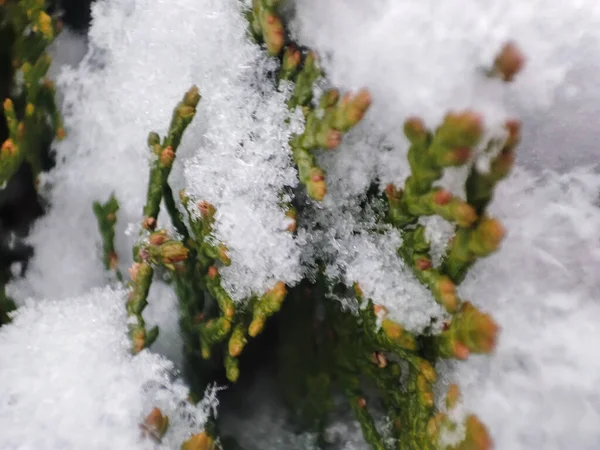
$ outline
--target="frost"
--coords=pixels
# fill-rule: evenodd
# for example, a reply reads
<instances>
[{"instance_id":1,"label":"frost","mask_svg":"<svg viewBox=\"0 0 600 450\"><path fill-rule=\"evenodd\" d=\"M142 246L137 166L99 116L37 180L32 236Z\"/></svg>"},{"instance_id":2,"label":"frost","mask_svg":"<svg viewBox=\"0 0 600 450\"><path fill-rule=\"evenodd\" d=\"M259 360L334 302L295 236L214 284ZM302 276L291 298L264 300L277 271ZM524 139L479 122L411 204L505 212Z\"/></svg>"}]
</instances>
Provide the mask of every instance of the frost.
<instances>
[{"instance_id":1,"label":"frost","mask_svg":"<svg viewBox=\"0 0 600 450\"><path fill-rule=\"evenodd\" d=\"M432 258L433 265L436 267L441 263L442 258L445 254L447 245L449 241L454 234L454 225L443 219L439 216L427 216L419 218L419 224L423 225L425 229L425 235L431 247L430 253Z\"/></svg>"},{"instance_id":2,"label":"frost","mask_svg":"<svg viewBox=\"0 0 600 450\"><path fill-rule=\"evenodd\" d=\"M207 393L206 401L195 407L185 401L189 390L173 376L173 366L171 362L146 350L133 358L130 353L130 343L126 334L125 291L106 288L93 290L84 296L56 301L32 301L18 310L13 322L0 328L0 409L0 449L107 449L130 449L157 448L149 439L141 440L138 426L153 407L158 407L170 418L170 428L160 448L177 448L190 434L199 432L216 401L212 390Z\"/></svg>"},{"instance_id":3,"label":"frost","mask_svg":"<svg viewBox=\"0 0 600 450\"><path fill-rule=\"evenodd\" d=\"M366 298L388 309L390 318L403 324L407 329L418 332L429 325L432 317L441 317L443 312L427 289L419 283L396 253L401 241L397 230L388 230L381 234L368 233L365 224L354 220L353 213L357 211L334 208L316 213L316 225L326 230L322 232L312 231L308 233L312 236L310 243L315 256L327 262L326 274L330 280L341 282L349 287L358 282Z\"/></svg>"},{"instance_id":4,"label":"frost","mask_svg":"<svg viewBox=\"0 0 600 450\"><path fill-rule=\"evenodd\" d=\"M223 282L233 297L238 300L253 294L260 294L271 288L276 281L294 282L298 280L299 266L299 250L291 234L286 229L289 221L280 205L279 194L286 185L296 184L296 175L291 169L288 152L282 152L281 142L274 142L273 153L269 153L269 147L260 141L255 144L250 140L240 149L227 149L225 145L220 145L221 150L207 148L208 157L198 156L187 169L186 174L189 181L189 191L195 198L207 200L216 207L215 238L227 246L232 265L222 270ZM277 162L277 152L282 153L284 165ZM286 112L282 110L278 114L284 117ZM251 123L245 133L253 128Z\"/></svg>"},{"instance_id":5,"label":"frost","mask_svg":"<svg viewBox=\"0 0 600 450\"><path fill-rule=\"evenodd\" d=\"M442 317L443 312L429 291L415 279L411 271L398 256L396 252L401 243L401 237L398 231L379 223L376 218L380 208L376 202L367 201L366 192L377 177L377 161L374 157L378 151L383 151L381 142L366 133L366 129L359 126L354 135L349 136L338 150L321 154L318 162L327 172L328 192L322 204L309 203L300 218L306 217L300 225L307 235L303 258L305 265L310 266L317 260L326 263L326 274L330 280L340 282L349 287L358 282L366 298L370 298L374 303L388 308L390 319L396 320L412 331L420 331L431 323L431 317Z\"/></svg>"},{"instance_id":6,"label":"frost","mask_svg":"<svg viewBox=\"0 0 600 450\"><path fill-rule=\"evenodd\" d=\"M199 64L203 69L200 84L203 95L196 120L203 134L192 134L199 149L186 166L186 177L189 193L198 200L206 200L216 207L215 237L228 247L232 265L222 270L223 284L235 300L255 294L261 294L272 287L278 280L293 284L300 279L299 248L293 237L286 229L289 221L281 204L286 200L281 195L297 185L297 174L292 165L288 143L291 133L286 124L290 114L285 103L290 89L278 92L270 73L277 69L274 60L266 56L264 51L247 39L247 22L243 16L231 6L231 2L209 1L215 19L207 22L201 31L200 41L208 40L227 25L230 31L204 48Z\"/></svg>"}]
</instances>

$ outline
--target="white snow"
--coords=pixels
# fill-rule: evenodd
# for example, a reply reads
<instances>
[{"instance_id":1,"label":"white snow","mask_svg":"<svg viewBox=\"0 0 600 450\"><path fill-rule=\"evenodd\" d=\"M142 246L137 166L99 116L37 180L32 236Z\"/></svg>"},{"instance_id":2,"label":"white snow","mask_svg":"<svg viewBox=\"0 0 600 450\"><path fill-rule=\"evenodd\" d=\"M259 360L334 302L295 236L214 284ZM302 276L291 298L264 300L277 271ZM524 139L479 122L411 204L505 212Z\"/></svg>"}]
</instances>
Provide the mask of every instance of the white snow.
<instances>
[{"instance_id":1,"label":"white snow","mask_svg":"<svg viewBox=\"0 0 600 450\"><path fill-rule=\"evenodd\" d=\"M216 405L213 392L209 391L206 400L195 407L186 402L188 390L183 383L174 377L173 364L164 358L146 350L132 358L130 351L130 342L126 334L125 291L106 288L93 290L81 297L58 300L28 301L26 306L20 308L12 323L0 328L0 402L0 446L3 450L32 449L123 449L178 448L190 434L201 432L211 407ZM155 406L170 418L170 427L160 447L148 439L140 439L139 425Z\"/></svg>"},{"instance_id":2,"label":"white snow","mask_svg":"<svg viewBox=\"0 0 600 450\"><path fill-rule=\"evenodd\" d=\"M482 357L473 358L465 364L457 364L454 379L461 384L466 408L477 413L489 428L498 449L522 449L529 448L590 450L600 448L600 433L597 426L600 415L600 398L597 387L600 382L600 362L596 355L596 346L600 339L600 302L598 296L600 285L600 211L598 204L600 177L588 171L573 172L567 175L547 173L535 178L520 170L500 188L492 209L506 224L509 233L501 251L476 266L459 292L493 314L502 329L496 353L492 358Z\"/></svg>"}]
</instances>

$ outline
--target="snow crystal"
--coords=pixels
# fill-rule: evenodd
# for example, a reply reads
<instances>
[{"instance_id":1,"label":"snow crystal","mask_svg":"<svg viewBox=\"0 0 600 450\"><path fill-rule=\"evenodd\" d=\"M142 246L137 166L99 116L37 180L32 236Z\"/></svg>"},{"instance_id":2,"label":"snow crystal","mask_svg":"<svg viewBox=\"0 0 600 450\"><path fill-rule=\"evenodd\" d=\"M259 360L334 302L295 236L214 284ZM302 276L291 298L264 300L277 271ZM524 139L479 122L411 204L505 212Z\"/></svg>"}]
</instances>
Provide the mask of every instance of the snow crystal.
<instances>
[{"instance_id":1,"label":"snow crystal","mask_svg":"<svg viewBox=\"0 0 600 450\"><path fill-rule=\"evenodd\" d=\"M431 318L442 317L444 313L431 294L414 276L409 268L396 253L402 242L399 231L383 225L375 219L378 213L376 203L366 201L365 194L371 184L377 182L377 152L386 152L385 145L377 135L368 134L368 128L359 126L336 151L319 154L318 162L327 172L328 192L321 204L309 203L300 217L299 225L306 233L303 261L310 273L315 271L314 260L326 263L326 275L330 280L340 282L349 287L358 282L366 298L388 309L390 318L404 325L408 330L418 332L431 324Z\"/></svg>"},{"instance_id":2,"label":"snow crystal","mask_svg":"<svg viewBox=\"0 0 600 450\"><path fill-rule=\"evenodd\" d=\"M355 219L356 210L341 207L314 211L316 219L313 225L326 231L308 230L310 251L315 258L327 262L325 273L330 280L341 282L350 288L357 281L366 298L370 299L376 304L386 307L389 312L388 317L404 325L408 330L418 332L429 326L432 317L442 317L444 313L431 294L412 274L410 269L398 256L396 250L401 244L399 233L395 230L388 230L382 233L369 233L366 225ZM332 194L330 199L336 198Z\"/></svg>"},{"instance_id":3,"label":"snow crystal","mask_svg":"<svg viewBox=\"0 0 600 450\"><path fill-rule=\"evenodd\" d=\"M222 270L223 284L235 300L239 300L254 294L260 294L271 288L278 280L293 284L300 279L299 247L292 234L286 230L289 221L282 206L284 190L297 186L297 174L292 165L288 142L292 131L285 124L290 115L285 102L289 92L278 92L269 74L276 68L273 60L266 57L263 50L248 41L245 19L225 2L212 2L216 20L202 30L207 40L223 26L222 22L231 23L233 31L206 49L202 87L204 98L199 107L198 120L204 131L197 141L200 147L195 157L188 162L185 173L189 192L194 199L208 201L216 207L215 226L215 238L227 246L232 265Z\"/></svg>"},{"instance_id":4,"label":"snow crystal","mask_svg":"<svg viewBox=\"0 0 600 450\"><path fill-rule=\"evenodd\" d=\"M158 448L150 439L140 439L139 425L154 406L170 418L170 428L160 448L178 448L189 435L201 431L209 410L216 403L210 391L206 401L195 407L185 401L189 391L181 382L173 378L171 362L146 350L134 357L130 355L130 343L126 335L125 291L106 288L93 290L84 296L56 301L30 301L18 310L13 322L0 328L0 427L0 448L8 450L45 448L56 449Z\"/></svg>"}]
</instances>

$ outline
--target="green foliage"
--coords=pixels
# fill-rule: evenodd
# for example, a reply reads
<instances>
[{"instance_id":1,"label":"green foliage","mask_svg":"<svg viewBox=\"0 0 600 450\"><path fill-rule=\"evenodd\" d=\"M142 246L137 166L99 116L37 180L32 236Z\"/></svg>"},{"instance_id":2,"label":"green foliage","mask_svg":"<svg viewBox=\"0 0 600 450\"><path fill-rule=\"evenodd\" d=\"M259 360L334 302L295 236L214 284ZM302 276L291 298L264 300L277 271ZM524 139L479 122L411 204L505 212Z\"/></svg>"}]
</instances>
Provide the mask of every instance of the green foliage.
<instances>
[{"instance_id":1,"label":"green foliage","mask_svg":"<svg viewBox=\"0 0 600 450\"><path fill-rule=\"evenodd\" d=\"M61 138L65 135L62 123L55 101L55 90L53 84L46 76L51 60L46 51L58 32L60 25L45 12L45 2L37 0L0 0L0 98L3 102L0 115L0 191L4 188L24 163L30 165L35 179L43 168L42 152L55 137ZM0 281L0 325L9 321L8 313L15 308L15 304L5 293L5 285L10 279L9 269L1 268ZM3 256L4 249L0 249L0 260Z\"/></svg>"},{"instance_id":2,"label":"green foliage","mask_svg":"<svg viewBox=\"0 0 600 450\"><path fill-rule=\"evenodd\" d=\"M45 52L59 31L60 25L45 12L45 2L37 0L22 0L20 1L4 1L0 6L0 33L9 45L5 48L3 57L10 60L12 78L8 94L13 96L3 100L3 108L8 130L8 138L2 144L0 152L0 185L8 181L15 173L24 161L33 168L34 177L38 175L42 169L40 150L55 137L62 139L65 134L55 100L55 89L53 83L45 76L51 64L51 57ZM6 77L8 71L5 66L1 76Z\"/></svg>"},{"instance_id":3,"label":"green foliage","mask_svg":"<svg viewBox=\"0 0 600 450\"><path fill-rule=\"evenodd\" d=\"M9 313L17 308L14 302L11 298L6 295L5 286L8 281L9 277L9 270L0 270L0 326L10 322Z\"/></svg>"},{"instance_id":4,"label":"green foliage","mask_svg":"<svg viewBox=\"0 0 600 450\"><path fill-rule=\"evenodd\" d=\"M93 202L93 210L98 222L99 229L103 242L104 265L106 270L114 271L116 277L119 281L123 281L122 275L118 268L118 256L116 252L114 243L115 235L114 229L117 219L117 213L119 209L119 204L113 193L106 203L102 204L98 202Z\"/></svg>"},{"instance_id":5,"label":"green foliage","mask_svg":"<svg viewBox=\"0 0 600 450\"><path fill-rule=\"evenodd\" d=\"M476 260L497 251L505 233L499 222L485 214L496 184L510 172L520 131L518 121L506 122L506 138L483 143L482 118L473 111L449 112L436 130L428 130L419 118L409 118L403 128L410 145L408 157L411 173L401 188L389 184L384 192L372 191L374 197L387 198L379 221L400 230L403 242L397 253L448 314L449 319L417 336L387 316L386 309L365 297L358 283L351 290L321 276L314 282L306 280L290 290L281 281L266 292L235 304L221 284L220 269L231 263L225 244L217 242L213 234L215 207L204 200L195 204L182 192L179 199L188 217L182 217L167 180L183 133L193 119L200 96L197 87L192 87L176 107L166 138L150 133L148 140L152 158L141 242L134 250L135 264L130 268L131 291L126 309L131 317L130 334L135 354L153 343L159 330L146 331L142 316L155 269L166 270L179 299L181 331L184 337L186 355L205 386L214 367L221 366L230 382L236 382L241 374L240 357L252 339L262 332L270 318L277 315L280 339L277 350L279 382L294 421L321 434L335 408L334 396L343 395L360 423L365 439L374 449L425 450L488 450L492 444L484 425L474 416L466 417L465 434L460 442L447 443L443 434L456 427L449 414L461 395L456 385L449 389L444 409L434 403L433 389L437 379L435 364L443 358L466 359L471 353L491 353L499 330L492 318L457 296L456 288ZM306 129L289 140L300 181L310 198L320 202L327 193L326 173L316 164L315 150L337 148L344 134L360 121L372 102L368 91L342 95L333 88L314 101L313 86L322 75L316 55L290 43L277 10L278 0L254 0L248 15L250 34L281 62L276 82L294 84L288 107L302 110ZM436 185L447 168L464 166L481 144L493 156L490 171L482 174L473 164L465 185L466 199L461 199ZM420 217L437 215L455 225L455 235L448 245L442 263L435 268ZM113 197L107 204L94 206L105 243L105 265L114 252L111 214L116 213L116 201ZM155 229L162 199L179 236ZM213 440L207 433L192 437L183 448L212 448ZM283 205L294 222L287 230L294 234L296 216L305 213L300 204ZM514 66L497 61L495 73L512 73L503 79L512 79ZM355 304L353 312L331 297L342 297Z\"/></svg>"}]
</instances>

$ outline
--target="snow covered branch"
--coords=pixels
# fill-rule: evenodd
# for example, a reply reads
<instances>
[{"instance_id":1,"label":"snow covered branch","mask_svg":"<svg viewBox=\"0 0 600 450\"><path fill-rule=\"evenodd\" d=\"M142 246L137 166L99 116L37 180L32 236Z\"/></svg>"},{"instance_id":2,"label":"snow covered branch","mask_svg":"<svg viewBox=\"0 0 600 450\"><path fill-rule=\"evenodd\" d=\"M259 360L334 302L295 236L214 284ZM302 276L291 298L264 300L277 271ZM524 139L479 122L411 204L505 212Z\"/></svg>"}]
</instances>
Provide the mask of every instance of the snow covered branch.
<instances>
[{"instance_id":1,"label":"snow covered branch","mask_svg":"<svg viewBox=\"0 0 600 450\"><path fill-rule=\"evenodd\" d=\"M317 448L334 443L343 448L420 449L595 449L600 441L596 395L600 369L587 343L600 340L598 295L600 220L597 142L600 97L596 88L600 51L600 7L592 0L565 3L558 0L426 1L292 0L173 0L169 2L96 0L86 57L76 67L63 67L56 79L67 138L54 144L57 166L38 180L51 208L32 228L28 241L36 250L22 279L15 270L0 303L11 297L21 308L0 332L0 392L0 447L32 446L120 448L227 448L226 434L234 434L245 448ZM56 106L39 102L55 88L45 81L49 58L39 55L14 67L34 108L21 100L5 103L10 135L3 145L0 168L23 160L28 120L62 129ZM273 380L249 372L247 363L258 355L271 357L287 414L272 410L267 394L248 392L253 414L215 418L215 379L237 383L239 393L253 377L273 389ZM51 36L38 2L2 2L2 6L35 6L33 36ZM104 287L130 267L130 289ZM174 378L173 366L154 351L174 360L193 393ZM206 390L206 400L195 407L187 397L201 397ZM59 36L54 52L67 48Z\"/></svg>"}]
</instances>

